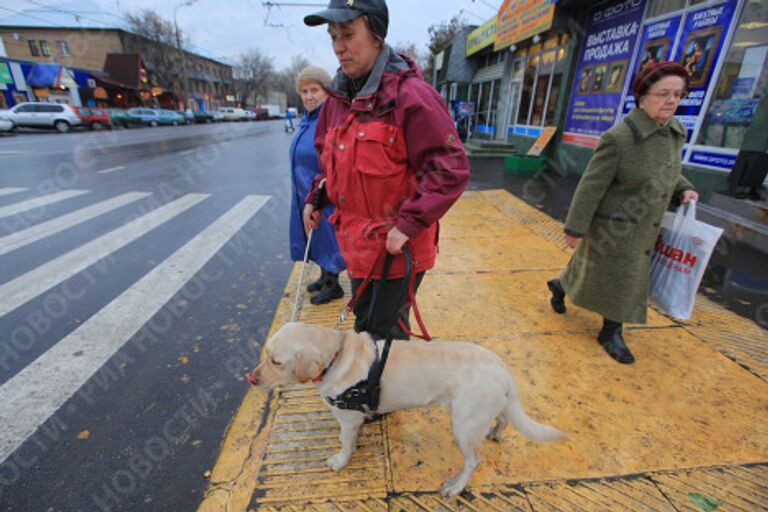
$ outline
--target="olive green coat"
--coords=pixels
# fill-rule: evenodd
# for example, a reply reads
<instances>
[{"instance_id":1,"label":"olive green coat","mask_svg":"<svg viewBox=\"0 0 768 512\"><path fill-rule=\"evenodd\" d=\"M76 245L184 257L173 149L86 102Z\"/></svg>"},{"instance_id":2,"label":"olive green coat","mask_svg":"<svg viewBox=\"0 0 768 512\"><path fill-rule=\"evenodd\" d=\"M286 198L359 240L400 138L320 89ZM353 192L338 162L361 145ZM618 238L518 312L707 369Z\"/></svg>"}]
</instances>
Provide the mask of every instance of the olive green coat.
<instances>
[{"instance_id":1,"label":"olive green coat","mask_svg":"<svg viewBox=\"0 0 768 512\"><path fill-rule=\"evenodd\" d=\"M583 237L561 278L563 287L574 303L616 322L646 323L650 262L663 215L671 201L693 186L681 174L681 154L686 128L674 117L662 127L640 109L635 107L626 118L604 133L572 199L565 226L566 233Z\"/></svg>"}]
</instances>

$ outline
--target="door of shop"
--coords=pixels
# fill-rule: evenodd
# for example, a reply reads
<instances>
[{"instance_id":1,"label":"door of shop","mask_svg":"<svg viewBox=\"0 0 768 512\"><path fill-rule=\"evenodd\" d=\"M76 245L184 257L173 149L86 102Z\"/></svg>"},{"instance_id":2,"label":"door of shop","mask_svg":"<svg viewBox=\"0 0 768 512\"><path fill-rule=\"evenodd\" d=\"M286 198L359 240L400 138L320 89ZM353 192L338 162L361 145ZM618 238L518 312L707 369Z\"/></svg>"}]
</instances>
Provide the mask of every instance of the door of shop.
<instances>
[{"instance_id":1,"label":"door of shop","mask_svg":"<svg viewBox=\"0 0 768 512\"><path fill-rule=\"evenodd\" d=\"M513 80L509 83L508 94L505 103L505 110L500 114L498 123L499 127L496 134L496 138L502 140L506 140L510 129L516 122L518 110L520 92L522 88L522 80Z\"/></svg>"}]
</instances>

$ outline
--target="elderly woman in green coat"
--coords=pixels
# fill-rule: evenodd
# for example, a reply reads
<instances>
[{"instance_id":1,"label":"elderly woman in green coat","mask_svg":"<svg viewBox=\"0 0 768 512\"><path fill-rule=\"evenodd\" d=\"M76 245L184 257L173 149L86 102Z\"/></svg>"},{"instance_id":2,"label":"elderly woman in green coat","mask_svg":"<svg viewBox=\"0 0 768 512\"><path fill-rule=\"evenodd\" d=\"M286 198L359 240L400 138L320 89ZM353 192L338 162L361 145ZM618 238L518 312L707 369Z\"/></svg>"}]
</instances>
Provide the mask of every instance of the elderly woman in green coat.
<instances>
[{"instance_id":1,"label":"elderly woman in green coat","mask_svg":"<svg viewBox=\"0 0 768 512\"><path fill-rule=\"evenodd\" d=\"M649 286L650 262L663 215L670 203L695 201L699 198L691 183L681 175L681 151L686 138L686 129L674 116L680 100L685 97L688 79L687 69L673 62L661 62L646 67L636 77L632 87L637 104L627 117L604 133L572 199L565 226L565 241L575 252L560 278L548 282L553 310L561 314L566 312L564 298L567 293L573 303L603 316L604 322L597 339L611 357L621 363L634 363L634 358L622 336L622 323L646 323Z\"/></svg>"}]
</instances>

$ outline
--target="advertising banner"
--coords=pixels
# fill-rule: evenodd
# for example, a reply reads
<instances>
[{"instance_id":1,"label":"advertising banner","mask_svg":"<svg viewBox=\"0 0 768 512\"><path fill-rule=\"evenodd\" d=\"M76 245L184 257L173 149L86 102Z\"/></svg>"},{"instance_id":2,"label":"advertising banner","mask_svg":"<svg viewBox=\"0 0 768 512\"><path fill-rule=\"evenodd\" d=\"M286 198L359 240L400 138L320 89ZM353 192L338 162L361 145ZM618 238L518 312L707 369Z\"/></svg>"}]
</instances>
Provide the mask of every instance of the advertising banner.
<instances>
[{"instance_id":1,"label":"advertising banner","mask_svg":"<svg viewBox=\"0 0 768 512\"><path fill-rule=\"evenodd\" d=\"M547 30L551 27L554 15L556 0L504 0L498 12L494 50L498 51Z\"/></svg>"},{"instance_id":2,"label":"advertising banner","mask_svg":"<svg viewBox=\"0 0 768 512\"><path fill-rule=\"evenodd\" d=\"M672 52L682 17L676 16L664 20L649 24L644 27L642 39L639 46L640 50L630 81L634 80L634 76L646 66L653 63L670 60ZM625 99L622 111L622 115L627 115L635 105L635 99L630 89Z\"/></svg>"},{"instance_id":3,"label":"advertising banner","mask_svg":"<svg viewBox=\"0 0 768 512\"><path fill-rule=\"evenodd\" d=\"M687 69L689 74L688 97L682 100L676 112L676 116L687 128L690 137L698 119L703 113L702 108L709 85L714 83L714 72L721 52L724 47L728 32L737 4L737 0L733 0L716 6L711 6L687 13L674 60Z\"/></svg>"},{"instance_id":4,"label":"advertising banner","mask_svg":"<svg viewBox=\"0 0 768 512\"><path fill-rule=\"evenodd\" d=\"M484 48L495 43L496 35L497 17L495 16L481 26L474 30L468 35L466 43L466 57L470 56Z\"/></svg>"},{"instance_id":5,"label":"advertising banner","mask_svg":"<svg viewBox=\"0 0 768 512\"><path fill-rule=\"evenodd\" d=\"M628 78L628 69L640 32L645 5L645 0L616 0L591 9L575 75L567 118L566 118L563 141L573 144L591 147L596 147L601 134L614 124L620 104L621 93Z\"/></svg>"},{"instance_id":6,"label":"advertising banner","mask_svg":"<svg viewBox=\"0 0 768 512\"><path fill-rule=\"evenodd\" d=\"M10 70L7 63L0 63L0 83L5 84L13 84L13 81Z\"/></svg>"}]
</instances>

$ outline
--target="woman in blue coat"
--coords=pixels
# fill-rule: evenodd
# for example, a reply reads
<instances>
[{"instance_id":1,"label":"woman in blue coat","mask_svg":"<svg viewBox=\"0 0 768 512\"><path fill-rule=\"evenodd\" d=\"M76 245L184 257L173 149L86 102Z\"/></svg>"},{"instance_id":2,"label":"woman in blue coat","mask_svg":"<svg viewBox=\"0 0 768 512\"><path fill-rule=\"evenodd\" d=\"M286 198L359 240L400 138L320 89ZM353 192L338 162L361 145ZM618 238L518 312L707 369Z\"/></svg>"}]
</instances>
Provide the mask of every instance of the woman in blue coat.
<instances>
[{"instance_id":1,"label":"woman in blue coat","mask_svg":"<svg viewBox=\"0 0 768 512\"><path fill-rule=\"evenodd\" d=\"M323 103L327 96L325 89L331 82L329 74L317 67L306 67L297 76L297 91L300 95L305 108L305 113L292 140L290 148L292 191L290 226L290 238L291 256L294 261L303 261L307 240L302 219L303 208L313 180L319 172L319 165L314 145L315 126ZM312 237L309 258L322 268L321 278L307 286L308 292L320 292L311 298L311 304L323 304L342 297L344 293L338 282L338 274L346 267L338 247L334 231L327 219L333 213L334 207L329 206L323 209L323 218Z\"/></svg>"}]
</instances>

